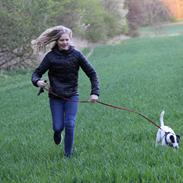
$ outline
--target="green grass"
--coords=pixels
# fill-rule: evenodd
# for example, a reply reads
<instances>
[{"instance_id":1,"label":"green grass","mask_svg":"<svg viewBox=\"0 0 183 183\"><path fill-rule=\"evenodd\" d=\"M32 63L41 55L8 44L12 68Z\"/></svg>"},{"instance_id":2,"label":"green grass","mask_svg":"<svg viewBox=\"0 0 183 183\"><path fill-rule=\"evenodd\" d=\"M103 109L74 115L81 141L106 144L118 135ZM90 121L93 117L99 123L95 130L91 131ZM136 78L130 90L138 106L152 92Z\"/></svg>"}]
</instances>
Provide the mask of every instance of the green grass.
<instances>
[{"instance_id":1,"label":"green grass","mask_svg":"<svg viewBox=\"0 0 183 183\"><path fill-rule=\"evenodd\" d=\"M168 36L183 35L183 22L176 22L178 23L165 24L158 27L146 27L140 28L140 35L143 37L156 36L160 35L158 36Z\"/></svg>"},{"instance_id":2,"label":"green grass","mask_svg":"<svg viewBox=\"0 0 183 183\"><path fill-rule=\"evenodd\" d=\"M155 139L157 128L139 116L128 112L109 108L98 104L80 104L76 125L74 155L70 160L63 157L63 144L59 146L55 146L52 139L51 119L48 102L47 94L45 93L39 97L36 96L37 92L37 88L33 87L30 81L31 73L30 71L19 73L4 73L0 74L0 95L1 99L0 112L0 182L5 183L75 183L102 183L123 182L127 183L148 182L166 182L182 182L183 178L182 171L183 165L182 144L177 152L170 148L154 147ZM115 46L105 46L96 48L90 59L97 71L100 78L101 86L101 93L100 100L115 105L131 108L139 111L159 123L159 115L161 110L165 110L165 118L166 124L170 126L178 133L182 135L183 128L182 121L183 111L182 107L183 101L183 56L182 52L183 44L183 37L177 36L178 37L148 38L134 39L126 41L119 45ZM85 75L81 72L80 77L80 99L88 100L90 84Z\"/></svg>"}]
</instances>

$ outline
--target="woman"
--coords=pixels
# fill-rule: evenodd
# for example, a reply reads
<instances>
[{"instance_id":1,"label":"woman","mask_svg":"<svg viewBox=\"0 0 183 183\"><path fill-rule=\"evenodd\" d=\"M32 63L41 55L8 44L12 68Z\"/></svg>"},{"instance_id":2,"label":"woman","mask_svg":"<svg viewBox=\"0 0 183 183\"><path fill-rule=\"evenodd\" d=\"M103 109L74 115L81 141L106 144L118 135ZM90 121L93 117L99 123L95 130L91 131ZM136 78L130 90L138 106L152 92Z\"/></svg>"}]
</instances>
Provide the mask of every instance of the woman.
<instances>
[{"instance_id":1,"label":"woman","mask_svg":"<svg viewBox=\"0 0 183 183\"><path fill-rule=\"evenodd\" d=\"M57 145L61 143L61 134L65 129L64 146L64 155L69 158L72 154L74 138L74 131L78 105L79 96L78 91L78 74L80 66L82 69L89 78L91 83L91 88L90 101L95 103L98 99L99 93L99 83L97 75L94 69L80 51L76 50L71 44L72 32L71 30L63 26L57 26L47 30L40 35L37 39L32 42L36 48L40 49L44 49L49 43L55 42L54 46L52 47L51 51L46 54L41 63L35 70L32 75L32 83L37 87L44 88L47 84L41 79L43 74L48 70L48 76L50 84L49 100L52 117L52 121L54 134L54 141Z\"/></svg>"}]
</instances>

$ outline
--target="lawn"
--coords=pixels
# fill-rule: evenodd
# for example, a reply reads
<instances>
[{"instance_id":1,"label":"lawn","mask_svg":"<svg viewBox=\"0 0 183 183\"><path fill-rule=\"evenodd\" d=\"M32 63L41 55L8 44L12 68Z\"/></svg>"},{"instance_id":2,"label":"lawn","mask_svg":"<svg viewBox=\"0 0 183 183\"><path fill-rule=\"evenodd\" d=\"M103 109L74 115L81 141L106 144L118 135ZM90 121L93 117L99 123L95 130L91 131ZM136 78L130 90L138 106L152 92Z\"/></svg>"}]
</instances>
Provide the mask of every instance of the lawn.
<instances>
[{"instance_id":1,"label":"lawn","mask_svg":"<svg viewBox=\"0 0 183 183\"><path fill-rule=\"evenodd\" d=\"M140 35L143 37L147 37L151 36L149 37L160 36L168 36L183 35L183 22L174 22L176 23L164 24L158 26L146 27L144 27L140 28Z\"/></svg>"},{"instance_id":2,"label":"lawn","mask_svg":"<svg viewBox=\"0 0 183 183\"><path fill-rule=\"evenodd\" d=\"M155 139L157 128L144 119L135 114L120 110L106 107L99 104L80 104L76 125L74 153L73 157L69 159L63 157L63 143L59 146L54 145L52 137L51 120L47 94L45 93L38 97L37 95L37 88L33 87L30 80L31 76L31 71L21 71L10 73L0 73L0 95L1 99L0 122L0 182L5 183L106 183L116 183L159 182L163 183L182 182L183 178L182 170L183 166L183 149L181 143L179 150L175 151L171 148L155 147ZM183 127L182 122L183 110L182 106L183 102L183 56L182 52L183 44L183 36L176 36L174 37L144 38L138 38L125 41L118 45L108 46L102 46L94 49L93 53L89 59L99 75L101 86L101 91L100 100L104 102L119 106L127 107L138 111L146 115L159 125L159 115L162 110L165 110L165 123L173 128L178 134L182 135ZM90 84L88 79L81 70L79 81L80 100L87 100L90 92Z\"/></svg>"}]
</instances>

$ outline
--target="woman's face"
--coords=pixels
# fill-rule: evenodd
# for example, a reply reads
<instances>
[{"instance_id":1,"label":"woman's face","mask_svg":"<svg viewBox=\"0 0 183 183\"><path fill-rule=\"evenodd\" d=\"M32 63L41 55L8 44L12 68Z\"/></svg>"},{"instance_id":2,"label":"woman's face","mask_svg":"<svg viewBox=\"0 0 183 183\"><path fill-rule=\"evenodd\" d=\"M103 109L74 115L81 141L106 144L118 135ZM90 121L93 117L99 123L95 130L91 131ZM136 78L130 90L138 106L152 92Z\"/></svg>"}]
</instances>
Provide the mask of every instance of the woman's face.
<instances>
[{"instance_id":1,"label":"woman's face","mask_svg":"<svg viewBox=\"0 0 183 183\"><path fill-rule=\"evenodd\" d=\"M62 35L59 39L58 38L57 44L59 48L59 49L64 50L68 50L70 45L70 39L69 34L65 33L63 34Z\"/></svg>"}]
</instances>

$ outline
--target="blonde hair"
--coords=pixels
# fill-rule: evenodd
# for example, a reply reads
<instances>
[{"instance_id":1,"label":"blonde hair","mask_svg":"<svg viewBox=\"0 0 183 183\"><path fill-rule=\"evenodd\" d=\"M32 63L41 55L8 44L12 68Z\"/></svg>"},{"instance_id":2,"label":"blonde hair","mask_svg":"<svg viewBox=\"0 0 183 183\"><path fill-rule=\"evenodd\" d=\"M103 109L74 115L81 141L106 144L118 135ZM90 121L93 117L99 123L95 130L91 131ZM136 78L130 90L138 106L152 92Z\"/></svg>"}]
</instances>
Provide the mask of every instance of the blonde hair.
<instances>
[{"instance_id":1,"label":"blonde hair","mask_svg":"<svg viewBox=\"0 0 183 183\"><path fill-rule=\"evenodd\" d=\"M46 46L51 43L54 42L54 43L65 33L67 33L71 39L72 37L72 30L68 28L61 25L57 26L56 26L49 28L42 33L39 37L31 41L32 47L35 53L36 52L44 51L46 50Z\"/></svg>"}]
</instances>

